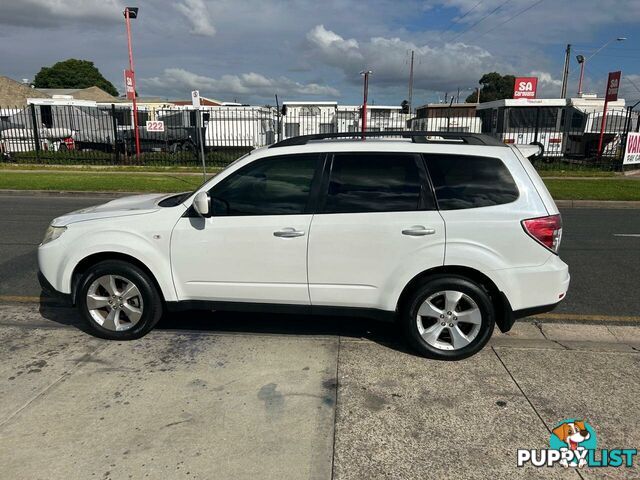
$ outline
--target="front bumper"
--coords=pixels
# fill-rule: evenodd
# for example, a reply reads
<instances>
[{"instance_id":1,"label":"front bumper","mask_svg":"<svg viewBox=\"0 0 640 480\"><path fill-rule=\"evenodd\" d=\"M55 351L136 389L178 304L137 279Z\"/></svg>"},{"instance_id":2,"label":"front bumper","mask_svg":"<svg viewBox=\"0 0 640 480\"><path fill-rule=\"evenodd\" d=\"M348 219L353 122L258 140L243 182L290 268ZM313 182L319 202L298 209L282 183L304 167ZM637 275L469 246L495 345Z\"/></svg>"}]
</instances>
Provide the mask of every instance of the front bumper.
<instances>
[{"instance_id":1,"label":"front bumper","mask_svg":"<svg viewBox=\"0 0 640 480\"><path fill-rule=\"evenodd\" d=\"M38 271L37 277L44 296L53 299L55 302L65 306L73 306L73 299L71 294L68 294L57 291L46 278L42 272Z\"/></svg>"}]
</instances>

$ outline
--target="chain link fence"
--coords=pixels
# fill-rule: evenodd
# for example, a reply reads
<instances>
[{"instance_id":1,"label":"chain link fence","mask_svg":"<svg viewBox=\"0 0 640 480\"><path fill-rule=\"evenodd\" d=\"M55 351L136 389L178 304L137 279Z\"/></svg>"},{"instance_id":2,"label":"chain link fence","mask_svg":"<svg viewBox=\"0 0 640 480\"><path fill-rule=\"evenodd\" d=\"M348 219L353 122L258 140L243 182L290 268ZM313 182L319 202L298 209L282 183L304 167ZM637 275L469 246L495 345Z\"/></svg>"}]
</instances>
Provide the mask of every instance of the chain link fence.
<instances>
[{"instance_id":1,"label":"chain link fence","mask_svg":"<svg viewBox=\"0 0 640 480\"><path fill-rule=\"evenodd\" d=\"M280 109L268 106L246 106L142 108L138 111L138 131L141 155L137 155L132 111L129 105L86 106L79 104L31 104L21 108L0 108L0 150L3 162L21 164L116 165L195 167L201 166L200 150L204 150L206 166L222 167L251 150L299 135L340 132L360 132L364 126L360 106L340 106L332 102L309 104L298 102L287 103ZM539 144L543 150L542 157L534 161L538 169L571 169L621 170L627 133L640 129L639 112L633 108L613 107L607 110L601 153L597 151L602 121L602 109L572 106L552 107L486 107L469 104L463 114L461 108L436 108L410 116L399 107L367 106L366 128L368 132L411 130L438 132L464 132L490 134L509 144Z\"/></svg>"}]
</instances>

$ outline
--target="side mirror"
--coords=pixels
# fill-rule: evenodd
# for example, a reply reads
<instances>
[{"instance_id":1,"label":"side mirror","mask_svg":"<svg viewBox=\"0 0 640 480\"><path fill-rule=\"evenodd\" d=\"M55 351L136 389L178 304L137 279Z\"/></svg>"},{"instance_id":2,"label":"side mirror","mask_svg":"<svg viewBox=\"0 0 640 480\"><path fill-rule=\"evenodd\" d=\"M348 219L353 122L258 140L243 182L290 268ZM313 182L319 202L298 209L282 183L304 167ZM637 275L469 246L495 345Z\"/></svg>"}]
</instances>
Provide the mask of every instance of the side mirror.
<instances>
[{"instance_id":1,"label":"side mirror","mask_svg":"<svg viewBox=\"0 0 640 480\"><path fill-rule=\"evenodd\" d=\"M197 193L194 199L193 206L197 214L203 217L207 217L211 215L210 208L210 200L208 192L202 192Z\"/></svg>"}]
</instances>

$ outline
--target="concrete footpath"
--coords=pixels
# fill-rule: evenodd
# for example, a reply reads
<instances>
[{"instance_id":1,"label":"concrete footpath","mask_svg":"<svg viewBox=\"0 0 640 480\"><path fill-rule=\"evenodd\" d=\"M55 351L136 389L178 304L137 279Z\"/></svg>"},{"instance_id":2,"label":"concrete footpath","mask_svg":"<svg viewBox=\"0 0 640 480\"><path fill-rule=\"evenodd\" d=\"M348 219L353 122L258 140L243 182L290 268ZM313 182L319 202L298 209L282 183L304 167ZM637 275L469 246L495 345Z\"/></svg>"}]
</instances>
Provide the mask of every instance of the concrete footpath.
<instances>
[{"instance_id":1,"label":"concrete footpath","mask_svg":"<svg viewBox=\"0 0 640 480\"><path fill-rule=\"evenodd\" d=\"M85 334L75 311L34 304L0 304L0 479L179 479L385 479L640 478L640 468L579 469L516 467L516 449L547 448L552 425L566 418L584 418L597 432L598 448L640 448L640 327L520 323L507 335L497 334L481 353L464 361L451 363L424 359L407 352L392 326L356 319L321 319L212 313L185 313L165 320L145 338L129 342L106 342Z\"/></svg>"}]
</instances>

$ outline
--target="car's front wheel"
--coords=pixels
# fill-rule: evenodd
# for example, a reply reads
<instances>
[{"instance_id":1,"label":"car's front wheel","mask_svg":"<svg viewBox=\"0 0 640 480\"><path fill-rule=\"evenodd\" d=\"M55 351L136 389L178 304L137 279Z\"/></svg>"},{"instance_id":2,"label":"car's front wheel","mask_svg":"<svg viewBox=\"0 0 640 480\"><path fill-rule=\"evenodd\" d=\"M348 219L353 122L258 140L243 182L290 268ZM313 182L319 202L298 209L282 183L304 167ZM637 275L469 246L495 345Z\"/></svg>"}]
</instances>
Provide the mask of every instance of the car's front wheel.
<instances>
[{"instance_id":1,"label":"car's front wheel","mask_svg":"<svg viewBox=\"0 0 640 480\"><path fill-rule=\"evenodd\" d=\"M120 260L107 260L98 263L88 269L82 276L79 282L76 297L78 307L93 334L102 338L117 340L128 340L142 337L154 327L162 315L162 301L157 288L148 274L136 266Z\"/></svg>"},{"instance_id":2,"label":"car's front wheel","mask_svg":"<svg viewBox=\"0 0 640 480\"><path fill-rule=\"evenodd\" d=\"M495 323L495 314L493 305L487 291L481 286L463 277L451 276L438 276L430 279L417 288L409 298L401 315L401 319L406 336L412 346L420 353L428 357L445 360L459 360L470 356L481 350L491 337Z\"/></svg>"}]
</instances>

